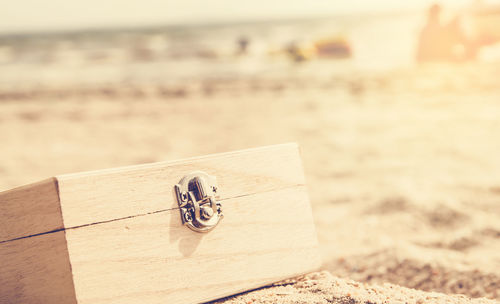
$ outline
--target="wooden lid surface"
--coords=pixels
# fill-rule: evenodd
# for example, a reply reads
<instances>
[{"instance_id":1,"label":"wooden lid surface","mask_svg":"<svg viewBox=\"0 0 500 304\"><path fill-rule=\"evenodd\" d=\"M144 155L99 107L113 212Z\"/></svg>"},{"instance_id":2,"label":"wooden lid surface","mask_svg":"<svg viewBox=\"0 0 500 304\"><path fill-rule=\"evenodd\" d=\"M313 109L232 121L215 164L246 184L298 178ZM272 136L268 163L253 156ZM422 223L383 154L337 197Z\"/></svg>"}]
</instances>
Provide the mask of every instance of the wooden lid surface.
<instances>
[{"instance_id":1,"label":"wooden lid surface","mask_svg":"<svg viewBox=\"0 0 500 304\"><path fill-rule=\"evenodd\" d=\"M173 187L184 176L193 171L203 171L217 178L220 198L221 201L252 194L282 189L305 184L302 166L297 145L292 143L211 155L180 160L71 174L60 175L41 182L17 188L0 193L0 242L71 228L89 225L178 208L177 202L173 194Z\"/></svg>"}]
</instances>

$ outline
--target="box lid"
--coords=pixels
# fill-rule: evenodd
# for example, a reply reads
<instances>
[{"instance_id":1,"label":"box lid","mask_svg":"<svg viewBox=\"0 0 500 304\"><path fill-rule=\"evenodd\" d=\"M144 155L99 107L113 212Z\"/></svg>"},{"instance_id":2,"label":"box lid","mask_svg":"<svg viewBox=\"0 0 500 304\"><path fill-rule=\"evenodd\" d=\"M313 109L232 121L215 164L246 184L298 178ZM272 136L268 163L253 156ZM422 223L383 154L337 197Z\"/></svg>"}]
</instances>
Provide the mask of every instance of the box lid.
<instances>
[{"instance_id":1,"label":"box lid","mask_svg":"<svg viewBox=\"0 0 500 304\"><path fill-rule=\"evenodd\" d=\"M0 242L4 242L66 229L70 229L132 217L147 215L178 208L178 204L173 192L173 186L179 182L182 177L194 171L203 171L216 177L220 190L220 201L258 193L278 190L305 184L297 144L285 144L179 160L72 174L59 175L41 182L0 193Z\"/></svg>"}]
</instances>

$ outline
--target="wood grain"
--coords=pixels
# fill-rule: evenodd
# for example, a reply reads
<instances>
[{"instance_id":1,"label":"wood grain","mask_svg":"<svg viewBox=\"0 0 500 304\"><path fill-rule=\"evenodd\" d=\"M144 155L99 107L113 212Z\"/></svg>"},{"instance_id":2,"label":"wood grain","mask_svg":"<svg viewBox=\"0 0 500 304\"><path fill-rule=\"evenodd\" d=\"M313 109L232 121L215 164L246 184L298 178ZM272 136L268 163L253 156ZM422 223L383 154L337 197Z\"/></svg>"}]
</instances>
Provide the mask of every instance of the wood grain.
<instances>
[{"instance_id":1,"label":"wood grain","mask_svg":"<svg viewBox=\"0 0 500 304\"><path fill-rule=\"evenodd\" d=\"M0 241L0 303L61 303L65 304L134 303L199 303L251 289L282 279L314 270L320 266L317 240L297 144L287 144L176 161L60 176L0 194L0 230L4 241ZM185 175L199 169L217 177L224 218L214 230L206 234L194 232L182 225L178 208L172 192L174 185Z\"/></svg>"},{"instance_id":2,"label":"wood grain","mask_svg":"<svg viewBox=\"0 0 500 304\"><path fill-rule=\"evenodd\" d=\"M290 188L224 200L223 205L225 217L215 229L207 234L196 233L181 225L178 209L68 230L67 234L78 304L126 303L199 303L261 286L285 278L314 270L320 266L317 241L307 194L304 185Z\"/></svg>"},{"instance_id":3,"label":"wood grain","mask_svg":"<svg viewBox=\"0 0 500 304\"><path fill-rule=\"evenodd\" d=\"M58 232L6 242L0 244L0 304L36 304L41 303L76 304L74 289L64 230Z\"/></svg>"},{"instance_id":4,"label":"wood grain","mask_svg":"<svg viewBox=\"0 0 500 304\"><path fill-rule=\"evenodd\" d=\"M224 199L304 184L304 177L297 144L285 144L274 146L213 155L171 162L164 162L123 168L57 176L62 210L65 227L74 227L96 223L169 209L176 208L177 204L172 193L173 186L185 175L196 170L200 170L217 177L222 200Z\"/></svg>"},{"instance_id":5,"label":"wood grain","mask_svg":"<svg viewBox=\"0 0 500 304\"><path fill-rule=\"evenodd\" d=\"M57 188L57 181L53 178L0 193L0 242L59 229L63 228L63 224Z\"/></svg>"}]
</instances>

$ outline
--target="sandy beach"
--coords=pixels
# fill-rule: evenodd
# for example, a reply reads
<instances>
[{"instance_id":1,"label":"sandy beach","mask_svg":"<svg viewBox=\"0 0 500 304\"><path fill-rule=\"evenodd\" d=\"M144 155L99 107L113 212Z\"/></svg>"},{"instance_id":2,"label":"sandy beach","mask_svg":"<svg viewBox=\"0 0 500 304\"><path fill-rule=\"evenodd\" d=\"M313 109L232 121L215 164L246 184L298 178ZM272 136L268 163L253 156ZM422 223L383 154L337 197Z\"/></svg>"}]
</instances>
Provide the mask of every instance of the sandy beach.
<instances>
[{"instance_id":1,"label":"sandy beach","mask_svg":"<svg viewBox=\"0 0 500 304\"><path fill-rule=\"evenodd\" d=\"M459 65L434 65L383 70L360 70L342 62L328 67L321 62L313 61L289 67L280 73L249 73L236 77L162 78L123 81L112 77L102 81L83 81L99 71L82 72L75 69L75 75L62 78L56 75L72 75L58 65L29 68L18 74L1 73L0 80L0 191L59 174L176 159L286 142L299 142L324 262L321 272L215 303L493 303L500 300L500 145L500 83L498 79L498 63L466 63ZM235 59L238 64L245 65L245 59Z\"/></svg>"},{"instance_id":2,"label":"sandy beach","mask_svg":"<svg viewBox=\"0 0 500 304\"><path fill-rule=\"evenodd\" d=\"M471 299L462 295L446 295L441 293L431 292L425 292L413 289L405 288L397 285L385 283L384 285L369 285L350 280L342 279L333 276L328 272L325 271L320 273L314 273L267 288L237 296L232 298L214 302L215 303L231 303L229 304L250 303L288 303L292 304L307 303L328 304L326 303L343 304L358 304L372 303L376 304L395 303L406 303L410 304L431 303L459 303L492 304L497 302L483 298L479 299Z\"/></svg>"}]
</instances>

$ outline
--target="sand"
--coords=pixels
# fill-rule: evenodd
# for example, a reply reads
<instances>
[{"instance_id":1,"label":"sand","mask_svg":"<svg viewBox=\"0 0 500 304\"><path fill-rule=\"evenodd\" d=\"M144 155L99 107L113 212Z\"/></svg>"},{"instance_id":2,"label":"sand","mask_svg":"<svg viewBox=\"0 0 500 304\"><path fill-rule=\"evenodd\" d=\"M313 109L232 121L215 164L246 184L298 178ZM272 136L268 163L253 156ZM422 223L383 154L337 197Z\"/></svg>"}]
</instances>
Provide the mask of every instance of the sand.
<instances>
[{"instance_id":1,"label":"sand","mask_svg":"<svg viewBox=\"0 0 500 304\"><path fill-rule=\"evenodd\" d=\"M314 273L273 286L212 303L239 304L263 303L261 304L281 303L298 304L305 303L326 304L330 303L341 304L382 304L386 303L403 304L446 303L477 303L492 304L496 301L484 299L471 299L462 295L452 295L452 296L434 292L425 292L413 289L406 288L392 284L385 284L381 286L371 285L361 283L351 280L342 279L332 276L329 272L325 272Z\"/></svg>"},{"instance_id":2,"label":"sand","mask_svg":"<svg viewBox=\"0 0 500 304\"><path fill-rule=\"evenodd\" d=\"M302 74L223 79L171 84L139 83L104 83L94 86L84 86L77 83L34 86L4 85L0 95L0 189L4 190L58 174L175 159L292 141L300 143L324 264L323 271L284 285L266 288L228 299L224 303L488 303L500 300L500 200L500 121L498 68L492 65L472 66L464 65L366 73L356 72L313 79Z\"/></svg>"}]
</instances>

